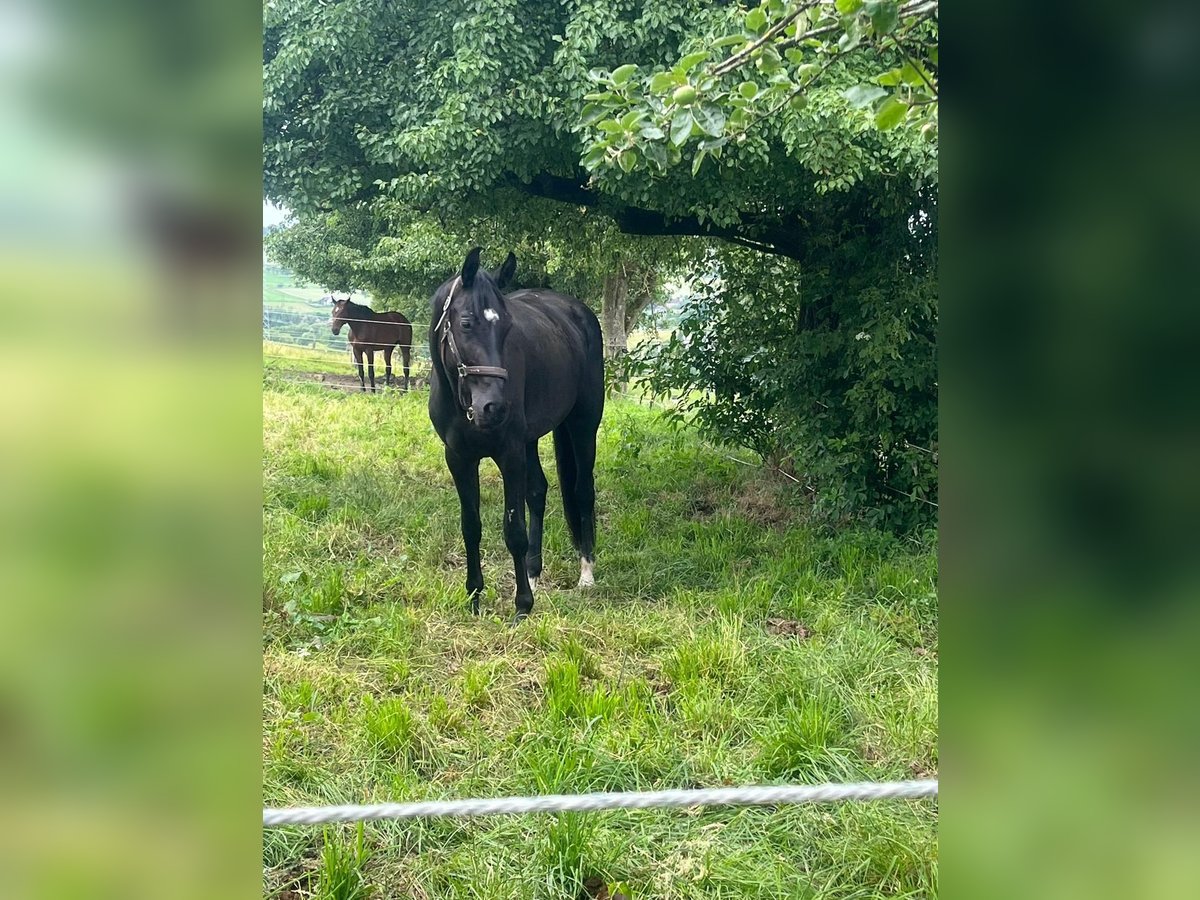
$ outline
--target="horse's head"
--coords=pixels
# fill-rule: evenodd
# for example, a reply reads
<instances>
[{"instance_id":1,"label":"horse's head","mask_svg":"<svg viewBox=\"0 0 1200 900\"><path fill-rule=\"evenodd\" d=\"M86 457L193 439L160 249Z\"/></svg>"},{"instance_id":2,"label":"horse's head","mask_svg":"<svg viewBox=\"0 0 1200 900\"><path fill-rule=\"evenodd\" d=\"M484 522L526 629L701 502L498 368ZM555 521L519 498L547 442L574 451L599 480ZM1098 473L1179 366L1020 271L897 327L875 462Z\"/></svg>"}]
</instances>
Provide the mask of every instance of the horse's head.
<instances>
[{"instance_id":1,"label":"horse's head","mask_svg":"<svg viewBox=\"0 0 1200 900\"><path fill-rule=\"evenodd\" d=\"M481 248L475 247L467 256L461 271L435 293L433 303L434 324L442 363L458 401L468 420L484 430L497 428L508 416L508 405L505 396L505 382L508 376L503 357L503 351L512 320L501 290L511 279L516 267L516 257L512 252L494 274L480 268Z\"/></svg>"},{"instance_id":2,"label":"horse's head","mask_svg":"<svg viewBox=\"0 0 1200 900\"><path fill-rule=\"evenodd\" d=\"M349 295L345 298L340 300L331 295L333 306L332 316L330 324L333 335L339 335L344 324L354 316L347 310L350 303Z\"/></svg>"}]
</instances>

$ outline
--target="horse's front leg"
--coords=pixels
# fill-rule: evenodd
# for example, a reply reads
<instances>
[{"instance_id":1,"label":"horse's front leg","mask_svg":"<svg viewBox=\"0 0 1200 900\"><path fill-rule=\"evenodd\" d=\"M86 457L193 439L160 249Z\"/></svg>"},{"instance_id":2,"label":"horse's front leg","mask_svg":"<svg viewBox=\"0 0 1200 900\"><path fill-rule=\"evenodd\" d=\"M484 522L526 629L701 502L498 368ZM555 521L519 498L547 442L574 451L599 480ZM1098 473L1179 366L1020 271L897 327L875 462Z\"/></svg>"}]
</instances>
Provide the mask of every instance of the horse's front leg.
<instances>
[{"instance_id":1,"label":"horse's front leg","mask_svg":"<svg viewBox=\"0 0 1200 900\"><path fill-rule=\"evenodd\" d=\"M389 388L392 384L393 380L392 359L393 347L390 346L384 349L384 356L386 371L386 384Z\"/></svg>"},{"instance_id":2,"label":"horse's front leg","mask_svg":"<svg viewBox=\"0 0 1200 900\"><path fill-rule=\"evenodd\" d=\"M374 359L374 349L369 349L366 351L368 363L368 370L371 388L372 392L376 392Z\"/></svg>"},{"instance_id":3,"label":"horse's front leg","mask_svg":"<svg viewBox=\"0 0 1200 900\"><path fill-rule=\"evenodd\" d=\"M362 349L356 346L351 348L358 375L362 391L366 391L366 386L364 370L362 358Z\"/></svg>"},{"instance_id":4,"label":"horse's front leg","mask_svg":"<svg viewBox=\"0 0 1200 900\"><path fill-rule=\"evenodd\" d=\"M456 487L460 502L461 528L467 559L467 573L466 588L473 612L478 615L480 599L484 586L480 554L481 526L480 513L479 460L465 458L454 454L447 446L445 458Z\"/></svg>"},{"instance_id":5,"label":"horse's front leg","mask_svg":"<svg viewBox=\"0 0 1200 900\"><path fill-rule=\"evenodd\" d=\"M528 616L533 607L533 595L529 579L526 556L529 546L525 515L527 480L526 447L519 445L497 459L503 479L505 499L504 516L504 534L507 547L512 556L516 583L515 606L517 623Z\"/></svg>"}]
</instances>

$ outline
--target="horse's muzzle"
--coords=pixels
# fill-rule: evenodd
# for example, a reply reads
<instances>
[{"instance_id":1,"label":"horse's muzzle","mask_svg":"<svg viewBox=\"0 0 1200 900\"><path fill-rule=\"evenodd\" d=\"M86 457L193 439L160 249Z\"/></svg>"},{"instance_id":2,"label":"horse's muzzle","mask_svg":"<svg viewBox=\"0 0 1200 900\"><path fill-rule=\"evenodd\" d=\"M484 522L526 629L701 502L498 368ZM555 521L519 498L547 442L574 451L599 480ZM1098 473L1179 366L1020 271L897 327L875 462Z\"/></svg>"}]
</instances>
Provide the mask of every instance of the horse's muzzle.
<instances>
[{"instance_id":1,"label":"horse's muzzle","mask_svg":"<svg viewBox=\"0 0 1200 900\"><path fill-rule=\"evenodd\" d=\"M467 418L482 430L492 430L503 424L508 415L508 404L505 400L500 399L496 400L490 400L477 407L473 405L468 410Z\"/></svg>"}]
</instances>

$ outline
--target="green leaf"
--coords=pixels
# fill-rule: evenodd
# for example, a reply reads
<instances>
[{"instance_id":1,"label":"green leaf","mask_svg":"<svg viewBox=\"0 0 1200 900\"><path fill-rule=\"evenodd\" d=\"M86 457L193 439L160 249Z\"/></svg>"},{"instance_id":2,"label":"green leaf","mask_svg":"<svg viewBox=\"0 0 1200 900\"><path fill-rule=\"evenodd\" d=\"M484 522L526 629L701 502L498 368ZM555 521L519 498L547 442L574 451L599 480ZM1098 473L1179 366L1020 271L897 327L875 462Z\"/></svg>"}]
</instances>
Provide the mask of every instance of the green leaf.
<instances>
[{"instance_id":1,"label":"green leaf","mask_svg":"<svg viewBox=\"0 0 1200 900\"><path fill-rule=\"evenodd\" d=\"M704 103L694 109L694 116L697 125L706 133L716 137L722 135L727 117L721 108L713 104Z\"/></svg>"},{"instance_id":2,"label":"green leaf","mask_svg":"<svg viewBox=\"0 0 1200 900\"><path fill-rule=\"evenodd\" d=\"M593 81L600 82L609 82L609 77L607 71L599 68L594 68L588 71L588 78Z\"/></svg>"},{"instance_id":3,"label":"green leaf","mask_svg":"<svg viewBox=\"0 0 1200 900\"><path fill-rule=\"evenodd\" d=\"M684 56L675 67L675 71L685 74L693 68L694 66L708 58L708 51L699 51Z\"/></svg>"},{"instance_id":4,"label":"green leaf","mask_svg":"<svg viewBox=\"0 0 1200 900\"><path fill-rule=\"evenodd\" d=\"M848 100L852 108L860 108L868 106L880 98L887 95L887 91L875 85L865 84L859 84L843 92L843 96Z\"/></svg>"},{"instance_id":5,"label":"green leaf","mask_svg":"<svg viewBox=\"0 0 1200 900\"><path fill-rule=\"evenodd\" d=\"M741 35L731 34L722 37L710 43L710 47L716 49L741 43L745 43L746 39Z\"/></svg>"},{"instance_id":6,"label":"green leaf","mask_svg":"<svg viewBox=\"0 0 1200 900\"><path fill-rule=\"evenodd\" d=\"M889 97L878 109L875 114L875 120L877 127L881 130L886 131L895 127L903 121L908 110L908 106L894 97Z\"/></svg>"},{"instance_id":7,"label":"green leaf","mask_svg":"<svg viewBox=\"0 0 1200 900\"><path fill-rule=\"evenodd\" d=\"M662 129L653 123L647 123L642 126L640 130L641 136L652 141L663 140L666 136Z\"/></svg>"},{"instance_id":8,"label":"green leaf","mask_svg":"<svg viewBox=\"0 0 1200 900\"><path fill-rule=\"evenodd\" d=\"M618 157L618 163L621 169L627 173L631 171L636 166L638 157L637 151L632 149L622 150Z\"/></svg>"},{"instance_id":9,"label":"green leaf","mask_svg":"<svg viewBox=\"0 0 1200 900\"><path fill-rule=\"evenodd\" d=\"M608 119L598 123L598 127L603 131L609 134L614 134L623 132L625 129L616 119Z\"/></svg>"},{"instance_id":10,"label":"green leaf","mask_svg":"<svg viewBox=\"0 0 1200 900\"><path fill-rule=\"evenodd\" d=\"M627 64L619 67L612 72L612 79L613 83L619 86L623 85L629 81L638 68L637 64Z\"/></svg>"},{"instance_id":11,"label":"green leaf","mask_svg":"<svg viewBox=\"0 0 1200 900\"><path fill-rule=\"evenodd\" d=\"M673 145L681 145L689 138L693 124L693 116L691 110L686 108L682 108L677 111L671 123L670 138Z\"/></svg>"},{"instance_id":12,"label":"green leaf","mask_svg":"<svg viewBox=\"0 0 1200 900\"><path fill-rule=\"evenodd\" d=\"M592 171L596 168L606 155L606 148L602 145L595 145L583 156L581 163L586 170Z\"/></svg>"},{"instance_id":13,"label":"green leaf","mask_svg":"<svg viewBox=\"0 0 1200 900\"><path fill-rule=\"evenodd\" d=\"M700 150L707 151L711 151L721 147L728 142L728 138L723 136L719 138L706 138L700 141L698 145Z\"/></svg>"},{"instance_id":14,"label":"green leaf","mask_svg":"<svg viewBox=\"0 0 1200 900\"><path fill-rule=\"evenodd\" d=\"M698 150L693 159L691 172L693 177L695 177L702 165L704 160L707 155L707 151L703 150Z\"/></svg>"},{"instance_id":15,"label":"green leaf","mask_svg":"<svg viewBox=\"0 0 1200 900\"><path fill-rule=\"evenodd\" d=\"M862 30L858 20L856 19L850 22L846 29L845 33L839 38L838 45L840 51L844 53L854 49L861 42L862 34Z\"/></svg>"},{"instance_id":16,"label":"green leaf","mask_svg":"<svg viewBox=\"0 0 1200 900\"><path fill-rule=\"evenodd\" d=\"M796 65L802 64L805 58L804 54L801 50L794 48L787 48L784 54L788 61Z\"/></svg>"},{"instance_id":17,"label":"green leaf","mask_svg":"<svg viewBox=\"0 0 1200 900\"><path fill-rule=\"evenodd\" d=\"M849 15L855 12L863 6L863 0L836 0L836 8L839 13L843 15Z\"/></svg>"},{"instance_id":18,"label":"green leaf","mask_svg":"<svg viewBox=\"0 0 1200 900\"><path fill-rule=\"evenodd\" d=\"M632 110L620 118L620 123L625 130L630 130L642 119L646 117L646 113L642 110Z\"/></svg>"},{"instance_id":19,"label":"green leaf","mask_svg":"<svg viewBox=\"0 0 1200 900\"><path fill-rule=\"evenodd\" d=\"M928 78L928 73L922 65L918 68L911 63L906 63L900 70L900 79L904 84L915 87L921 87L925 86L925 80L922 75Z\"/></svg>"},{"instance_id":20,"label":"green leaf","mask_svg":"<svg viewBox=\"0 0 1200 900\"><path fill-rule=\"evenodd\" d=\"M879 35L887 34L894 30L899 21L899 13L898 4L890 0L880 0L880 2L873 3L867 3L868 10L875 33Z\"/></svg>"},{"instance_id":21,"label":"green leaf","mask_svg":"<svg viewBox=\"0 0 1200 900\"><path fill-rule=\"evenodd\" d=\"M821 67L812 63L807 63L796 68L796 77L800 79L803 83L807 83L813 79L818 73Z\"/></svg>"},{"instance_id":22,"label":"green leaf","mask_svg":"<svg viewBox=\"0 0 1200 900\"><path fill-rule=\"evenodd\" d=\"M663 144L657 143L650 143L643 146L642 150L646 158L661 169L667 168L669 163L668 153L666 148Z\"/></svg>"},{"instance_id":23,"label":"green leaf","mask_svg":"<svg viewBox=\"0 0 1200 900\"><path fill-rule=\"evenodd\" d=\"M901 83L901 78L900 69L893 69L875 78L877 84L885 86L895 86Z\"/></svg>"},{"instance_id":24,"label":"green leaf","mask_svg":"<svg viewBox=\"0 0 1200 900\"><path fill-rule=\"evenodd\" d=\"M606 111L602 106L594 103L590 103L584 106L581 115L581 123L585 125L593 125L605 115Z\"/></svg>"},{"instance_id":25,"label":"green leaf","mask_svg":"<svg viewBox=\"0 0 1200 900\"><path fill-rule=\"evenodd\" d=\"M759 88L755 82L747 81L739 85L738 91L741 96L747 99L752 99L757 95Z\"/></svg>"},{"instance_id":26,"label":"green leaf","mask_svg":"<svg viewBox=\"0 0 1200 900\"><path fill-rule=\"evenodd\" d=\"M757 64L758 68L765 73L769 74L778 70L782 64L779 53L769 46L765 46Z\"/></svg>"},{"instance_id":27,"label":"green leaf","mask_svg":"<svg viewBox=\"0 0 1200 900\"><path fill-rule=\"evenodd\" d=\"M649 87L652 92L659 93L664 93L672 89L678 83L675 76L671 73L667 72L661 72L654 75L650 80Z\"/></svg>"},{"instance_id":28,"label":"green leaf","mask_svg":"<svg viewBox=\"0 0 1200 900\"><path fill-rule=\"evenodd\" d=\"M760 33L765 28L767 19L766 13L760 8L756 8L747 14L744 21L746 29L751 32L756 34Z\"/></svg>"}]
</instances>

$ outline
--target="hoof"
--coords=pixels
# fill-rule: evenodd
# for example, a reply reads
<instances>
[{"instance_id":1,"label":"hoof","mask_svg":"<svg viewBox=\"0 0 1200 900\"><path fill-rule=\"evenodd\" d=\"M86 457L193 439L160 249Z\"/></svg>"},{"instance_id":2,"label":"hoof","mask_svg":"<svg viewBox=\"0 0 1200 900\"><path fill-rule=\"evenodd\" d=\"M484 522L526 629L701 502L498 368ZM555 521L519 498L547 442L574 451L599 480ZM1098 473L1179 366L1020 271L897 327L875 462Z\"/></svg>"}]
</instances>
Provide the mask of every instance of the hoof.
<instances>
[{"instance_id":1,"label":"hoof","mask_svg":"<svg viewBox=\"0 0 1200 900\"><path fill-rule=\"evenodd\" d=\"M511 623L511 627L516 627L529 617L530 613L526 612L518 611L515 615Z\"/></svg>"},{"instance_id":2,"label":"hoof","mask_svg":"<svg viewBox=\"0 0 1200 900\"><path fill-rule=\"evenodd\" d=\"M585 589L594 586L593 561L581 560L581 573L577 587L581 589Z\"/></svg>"}]
</instances>

